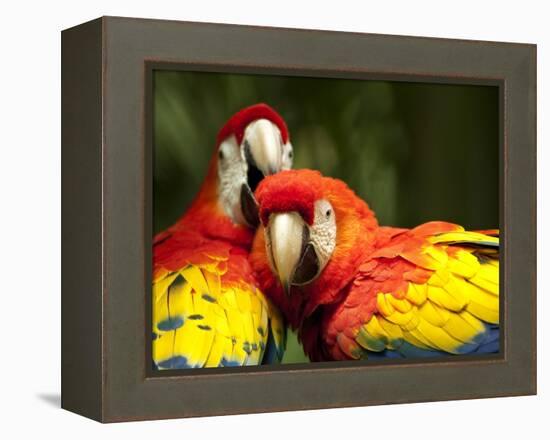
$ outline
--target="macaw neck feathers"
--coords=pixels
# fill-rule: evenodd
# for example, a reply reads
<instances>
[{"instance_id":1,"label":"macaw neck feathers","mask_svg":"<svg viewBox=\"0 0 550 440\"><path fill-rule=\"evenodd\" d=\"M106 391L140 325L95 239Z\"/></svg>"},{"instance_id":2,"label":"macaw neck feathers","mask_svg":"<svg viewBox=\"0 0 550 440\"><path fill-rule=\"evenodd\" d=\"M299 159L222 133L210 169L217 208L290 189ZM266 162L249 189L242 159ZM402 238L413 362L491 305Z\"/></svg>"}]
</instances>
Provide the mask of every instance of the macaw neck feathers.
<instances>
[{"instance_id":1,"label":"macaw neck feathers","mask_svg":"<svg viewBox=\"0 0 550 440\"><path fill-rule=\"evenodd\" d=\"M183 228L193 230L198 234L207 239L227 242L234 246L239 247L245 250L249 250L253 239L253 230L245 226L234 224L225 213L224 214L216 204L202 205L196 209L190 210L177 224L178 229Z\"/></svg>"},{"instance_id":2,"label":"macaw neck feathers","mask_svg":"<svg viewBox=\"0 0 550 440\"><path fill-rule=\"evenodd\" d=\"M254 234L253 230L243 225L236 224L227 216L219 202L217 168L215 158L210 165L208 173L197 195L193 201L190 207L185 213L173 226L169 228L170 233L177 234L183 231L188 232L190 231L205 239L223 241L244 249L248 251L251 246Z\"/></svg>"}]
</instances>

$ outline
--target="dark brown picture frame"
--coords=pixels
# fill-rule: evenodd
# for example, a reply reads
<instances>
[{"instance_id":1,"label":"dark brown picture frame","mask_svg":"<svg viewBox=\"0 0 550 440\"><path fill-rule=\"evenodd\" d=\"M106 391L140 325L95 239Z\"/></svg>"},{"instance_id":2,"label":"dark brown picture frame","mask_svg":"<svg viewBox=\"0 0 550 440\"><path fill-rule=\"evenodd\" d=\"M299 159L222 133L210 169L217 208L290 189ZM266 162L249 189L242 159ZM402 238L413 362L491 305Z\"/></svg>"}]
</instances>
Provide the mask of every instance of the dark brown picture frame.
<instances>
[{"instance_id":1,"label":"dark brown picture frame","mask_svg":"<svg viewBox=\"0 0 550 440\"><path fill-rule=\"evenodd\" d=\"M243 413L536 394L536 46L532 45L211 24L104 17L62 32L62 408L105 422ZM254 73L439 83L490 84L500 88L500 226L502 230L501 301L502 342L500 354L473 358L462 356L442 361L346 362L161 372L151 371L150 328L152 210L151 75L154 68L224 72Z\"/></svg>"}]
</instances>

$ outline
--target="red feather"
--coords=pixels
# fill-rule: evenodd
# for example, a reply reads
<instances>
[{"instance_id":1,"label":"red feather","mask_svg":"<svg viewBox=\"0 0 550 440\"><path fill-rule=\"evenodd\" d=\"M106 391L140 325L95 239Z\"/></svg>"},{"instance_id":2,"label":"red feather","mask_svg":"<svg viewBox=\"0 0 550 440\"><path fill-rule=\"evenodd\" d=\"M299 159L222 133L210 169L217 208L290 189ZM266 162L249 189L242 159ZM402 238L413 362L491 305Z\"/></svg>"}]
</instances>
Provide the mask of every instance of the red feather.
<instances>
[{"instance_id":1,"label":"red feather","mask_svg":"<svg viewBox=\"0 0 550 440\"><path fill-rule=\"evenodd\" d=\"M290 171L285 171L283 177L278 179L274 179L265 184L265 180L259 186L255 194L260 207L260 218L265 227L266 226L272 213L295 211L299 213L308 224L312 225L314 217L314 204L321 196L320 188L313 185L309 185L303 178L307 175L302 172ZM316 171L311 171L311 178L321 174Z\"/></svg>"},{"instance_id":2,"label":"red feather","mask_svg":"<svg viewBox=\"0 0 550 440\"><path fill-rule=\"evenodd\" d=\"M217 146L228 137L231 135L235 135L238 144L240 145L242 141L246 127L252 122L259 119L266 119L270 121L278 127L280 131L283 143L287 143L289 136L288 130L284 119L272 108L266 104L260 103L248 107L241 110L232 116L222 128L219 132L217 138Z\"/></svg>"}]
</instances>

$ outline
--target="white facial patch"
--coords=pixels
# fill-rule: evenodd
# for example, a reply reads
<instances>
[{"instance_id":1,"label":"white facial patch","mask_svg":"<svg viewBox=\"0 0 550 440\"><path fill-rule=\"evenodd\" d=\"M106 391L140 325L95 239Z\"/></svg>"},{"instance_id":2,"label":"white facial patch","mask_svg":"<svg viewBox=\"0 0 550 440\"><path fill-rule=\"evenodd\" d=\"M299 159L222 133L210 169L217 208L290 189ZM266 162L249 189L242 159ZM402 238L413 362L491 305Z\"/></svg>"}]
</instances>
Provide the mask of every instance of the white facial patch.
<instances>
[{"instance_id":1,"label":"white facial patch","mask_svg":"<svg viewBox=\"0 0 550 440\"><path fill-rule=\"evenodd\" d=\"M242 185L247 183L247 164L241 149L238 145L234 136L230 136L220 144L218 152L219 198L225 212L231 219L234 223L245 224L246 222L242 213L240 199Z\"/></svg>"},{"instance_id":2,"label":"white facial patch","mask_svg":"<svg viewBox=\"0 0 550 440\"><path fill-rule=\"evenodd\" d=\"M310 240L314 245L320 264L320 270L322 270L329 260L335 248L337 231L336 220L334 210L330 202L324 199L322 199L315 202L314 211L314 220L313 224L310 228Z\"/></svg>"},{"instance_id":3,"label":"white facial patch","mask_svg":"<svg viewBox=\"0 0 550 440\"><path fill-rule=\"evenodd\" d=\"M287 143L283 145L282 162L282 170L289 170L292 168L293 160L293 149L292 145L289 140ZM282 142L282 137L281 139L281 144Z\"/></svg>"}]
</instances>

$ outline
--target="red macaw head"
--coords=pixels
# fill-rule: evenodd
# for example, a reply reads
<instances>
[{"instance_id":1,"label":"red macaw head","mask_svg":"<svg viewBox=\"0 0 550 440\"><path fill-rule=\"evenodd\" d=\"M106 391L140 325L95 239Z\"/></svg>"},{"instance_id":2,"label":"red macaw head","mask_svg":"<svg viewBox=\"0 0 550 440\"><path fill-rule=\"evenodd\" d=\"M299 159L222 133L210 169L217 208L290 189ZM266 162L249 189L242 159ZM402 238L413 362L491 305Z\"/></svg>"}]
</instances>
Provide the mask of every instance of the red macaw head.
<instances>
[{"instance_id":1,"label":"red macaw head","mask_svg":"<svg viewBox=\"0 0 550 440\"><path fill-rule=\"evenodd\" d=\"M260 184L256 192L264 234L255 241L251 259L263 289L268 293L274 292L274 300L294 326L314 311L317 305L331 303L354 274L364 252L372 245L370 241L377 226L376 218L367 205L342 181L322 176L319 172L310 170L292 170L268 177Z\"/></svg>"},{"instance_id":2,"label":"red macaw head","mask_svg":"<svg viewBox=\"0 0 550 440\"><path fill-rule=\"evenodd\" d=\"M258 216L257 205L253 194L257 186L264 177L281 171L290 169L292 165L293 151L287 127L282 117L268 105L260 103L243 109L233 115L221 129L217 137L217 150L211 166L217 177L217 196L225 213L236 224L256 227L258 223Z\"/></svg>"}]
</instances>

